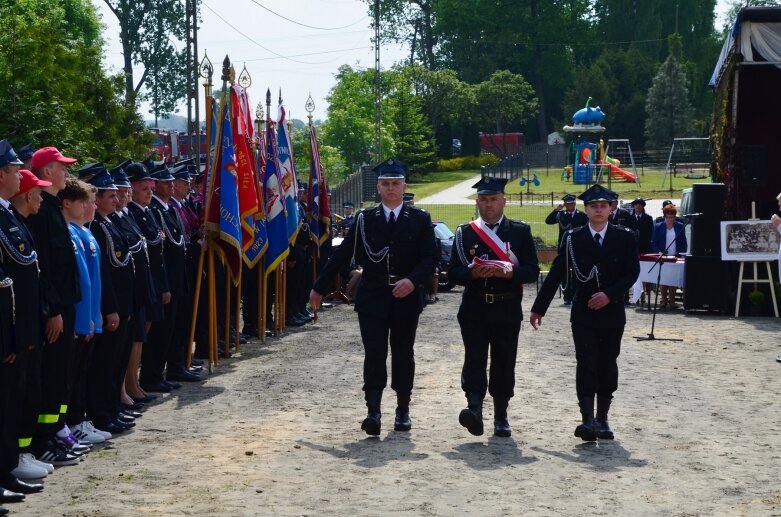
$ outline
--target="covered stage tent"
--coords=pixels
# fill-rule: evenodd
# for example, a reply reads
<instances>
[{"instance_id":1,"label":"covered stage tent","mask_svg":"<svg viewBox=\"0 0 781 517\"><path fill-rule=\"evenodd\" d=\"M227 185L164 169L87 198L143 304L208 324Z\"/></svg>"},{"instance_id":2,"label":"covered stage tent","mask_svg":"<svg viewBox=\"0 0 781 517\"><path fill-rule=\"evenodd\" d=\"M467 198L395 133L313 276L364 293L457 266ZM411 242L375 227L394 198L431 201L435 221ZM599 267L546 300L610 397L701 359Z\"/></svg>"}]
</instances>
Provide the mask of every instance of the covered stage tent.
<instances>
[{"instance_id":1,"label":"covered stage tent","mask_svg":"<svg viewBox=\"0 0 781 517\"><path fill-rule=\"evenodd\" d=\"M775 197L781 190L781 7L754 7L742 9L723 47L710 81L715 93L711 130L711 141L714 154L713 180L726 184L724 220L742 220L751 217L751 202L756 201L758 219L767 219L778 210Z\"/></svg>"}]
</instances>

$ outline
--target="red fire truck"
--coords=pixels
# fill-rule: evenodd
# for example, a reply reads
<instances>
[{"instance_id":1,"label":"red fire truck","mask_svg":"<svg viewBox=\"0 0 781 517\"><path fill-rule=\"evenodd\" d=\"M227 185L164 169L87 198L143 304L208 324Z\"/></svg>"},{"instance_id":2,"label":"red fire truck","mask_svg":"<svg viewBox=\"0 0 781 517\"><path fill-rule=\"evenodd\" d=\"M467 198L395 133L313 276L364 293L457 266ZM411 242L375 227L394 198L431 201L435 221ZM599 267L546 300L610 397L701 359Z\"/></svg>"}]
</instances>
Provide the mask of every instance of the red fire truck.
<instances>
[{"instance_id":1,"label":"red fire truck","mask_svg":"<svg viewBox=\"0 0 781 517\"><path fill-rule=\"evenodd\" d=\"M185 158L193 157L199 153L202 161L205 160L207 149L206 136L205 132L192 136L192 147L191 141L186 132L178 132L173 130L169 130L154 128L149 129L154 133L154 137L151 150L152 155L156 161L163 161L167 164L171 164Z\"/></svg>"}]
</instances>

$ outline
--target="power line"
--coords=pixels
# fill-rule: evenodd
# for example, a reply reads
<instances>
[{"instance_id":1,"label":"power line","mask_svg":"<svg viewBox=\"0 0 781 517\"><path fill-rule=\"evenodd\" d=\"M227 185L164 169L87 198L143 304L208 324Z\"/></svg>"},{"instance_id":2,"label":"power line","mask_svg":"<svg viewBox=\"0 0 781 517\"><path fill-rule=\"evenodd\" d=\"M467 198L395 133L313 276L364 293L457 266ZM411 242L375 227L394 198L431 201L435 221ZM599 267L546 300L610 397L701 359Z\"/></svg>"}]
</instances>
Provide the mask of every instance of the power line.
<instances>
[{"instance_id":1,"label":"power line","mask_svg":"<svg viewBox=\"0 0 781 517\"><path fill-rule=\"evenodd\" d=\"M223 22L234 30L234 31L242 36L252 43L256 45L279 58L288 60L296 63L312 65L321 64L316 62L309 62L297 60L287 56L285 56L266 47L241 31L229 22L207 4L203 0L201 3Z\"/></svg>"},{"instance_id":2,"label":"power line","mask_svg":"<svg viewBox=\"0 0 781 517\"><path fill-rule=\"evenodd\" d=\"M316 52L299 54L294 54L286 57L290 58L295 57L302 57L334 53L343 52L347 52L355 50L368 49L365 45L361 47L357 47ZM257 58L242 60L237 58L237 61L252 62L270 60L275 59L279 59L276 57L266 57L262 58ZM331 61L326 61L328 62L316 63L319 64L325 64Z\"/></svg>"},{"instance_id":3,"label":"power line","mask_svg":"<svg viewBox=\"0 0 781 517\"><path fill-rule=\"evenodd\" d=\"M274 11L263 5L256 0L249 0L253 3L265 10L287 21L297 25L313 29L320 30L325 30L329 31L334 30L339 30L347 28L357 24L365 20L366 18L365 16L357 21L347 25L340 27L335 27L329 28L312 26L307 24L302 23L286 17Z\"/></svg>"}]
</instances>

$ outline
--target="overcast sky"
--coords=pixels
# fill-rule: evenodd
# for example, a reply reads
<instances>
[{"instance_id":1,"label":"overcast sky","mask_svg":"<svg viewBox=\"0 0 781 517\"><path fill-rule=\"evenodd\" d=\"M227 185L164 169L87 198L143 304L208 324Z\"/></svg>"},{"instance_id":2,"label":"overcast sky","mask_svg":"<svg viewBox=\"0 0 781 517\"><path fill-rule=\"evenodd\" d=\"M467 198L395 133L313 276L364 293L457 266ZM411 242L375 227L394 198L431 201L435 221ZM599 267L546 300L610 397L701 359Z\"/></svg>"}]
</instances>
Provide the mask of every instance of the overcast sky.
<instances>
[{"instance_id":1,"label":"overcast sky","mask_svg":"<svg viewBox=\"0 0 781 517\"><path fill-rule=\"evenodd\" d=\"M305 103L310 91L315 103L314 118L325 119L327 107L325 98L335 83L334 74L342 64L365 68L374 68L374 55L371 39L372 33L366 3L359 0L209 0L201 0L202 20L198 33L199 61L207 53L215 68L214 82L219 82L219 73L224 55L229 54L238 74L245 65L253 80L249 93L253 106L265 99L266 88L271 88L274 107L280 87L289 113L295 118L306 120ZM112 73L121 71L123 64L117 20L102 0L92 0L103 15L106 43L105 66ZM408 58L409 49L389 44L381 49L381 66L385 70L398 61ZM718 0L717 13L720 17L727 8L727 0ZM152 119L148 105L141 105L144 119ZM134 68L136 81L144 68ZM187 115L184 104L179 113ZM720 18L715 25L720 28L723 22Z\"/></svg>"}]
</instances>

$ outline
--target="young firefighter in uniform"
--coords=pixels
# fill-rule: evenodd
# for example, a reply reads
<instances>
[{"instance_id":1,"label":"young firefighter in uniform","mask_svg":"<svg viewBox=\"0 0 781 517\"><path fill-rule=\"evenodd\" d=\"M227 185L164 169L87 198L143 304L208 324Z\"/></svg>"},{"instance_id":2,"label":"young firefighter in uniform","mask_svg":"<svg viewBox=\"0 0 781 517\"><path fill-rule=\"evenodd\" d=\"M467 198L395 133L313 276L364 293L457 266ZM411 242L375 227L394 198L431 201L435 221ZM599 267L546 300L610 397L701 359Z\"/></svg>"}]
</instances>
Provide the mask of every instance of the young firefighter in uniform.
<instances>
[{"instance_id":1,"label":"young firefighter in uniform","mask_svg":"<svg viewBox=\"0 0 781 517\"><path fill-rule=\"evenodd\" d=\"M534 302L529 323L537 330L559 285L565 278L569 265L572 275L565 281L574 283L575 288L570 319L576 354L576 388L583 424L576 426L575 435L585 441L614 438L608 423L608 414L613 394L617 388L618 372L617 359L626 320L623 300L626 293L640 274L636 240L632 230L608 223L611 201L616 197L613 192L597 184L586 190L579 198L584 201L589 222L586 226L570 230L565 235L554 263ZM594 417L594 398L596 394L597 400L596 421Z\"/></svg>"},{"instance_id":2,"label":"young firefighter in uniform","mask_svg":"<svg viewBox=\"0 0 781 517\"><path fill-rule=\"evenodd\" d=\"M536 249L529 226L524 223L506 218L503 214L505 203L504 189L507 179L481 178L473 187L477 189L477 206L480 217L473 222L459 226L456 231L449 272L454 281L465 287L458 318L464 343L465 355L461 378L461 383L467 399L468 407L460 412L459 421L473 435L483 435L482 405L487 390L494 400L494 435L505 437L512 435L507 416L508 400L514 395L515 367L519 333L523 317L521 307L523 284L536 281L539 271ZM503 269L498 265L475 265L474 259L486 259L511 263L511 268ZM490 381L485 374L490 350Z\"/></svg>"},{"instance_id":3,"label":"young firefighter in uniform","mask_svg":"<svg viewBox=\"0 0 781 517\"><path fill-rule=\"evenodd\" d=\"M397 160L389 159L375 167L378 177L377 189L382 202L379 206L361 211L341 246L334 253L316 281L310 295L311 308L316 312L322 299L340 269L349 263L354 254L364 268L355 304L365 351L364 368L364 387L368 414L361 427L368 435L380 435L380 407L383 390L387 383L386 361L389 343L392 356L392 389L397 393L397 406L394 430L407 432L411 427L409 408L415 366L413 349L419 316L423 309L426 285L430 280L434 268L433 231L429 214L419 209L407 207L403 203L402 196L407 186L405 181L406 167Z\"/></svg>"}]
</instances>

